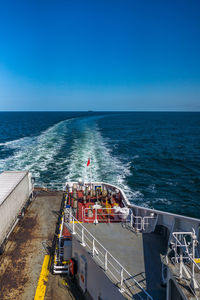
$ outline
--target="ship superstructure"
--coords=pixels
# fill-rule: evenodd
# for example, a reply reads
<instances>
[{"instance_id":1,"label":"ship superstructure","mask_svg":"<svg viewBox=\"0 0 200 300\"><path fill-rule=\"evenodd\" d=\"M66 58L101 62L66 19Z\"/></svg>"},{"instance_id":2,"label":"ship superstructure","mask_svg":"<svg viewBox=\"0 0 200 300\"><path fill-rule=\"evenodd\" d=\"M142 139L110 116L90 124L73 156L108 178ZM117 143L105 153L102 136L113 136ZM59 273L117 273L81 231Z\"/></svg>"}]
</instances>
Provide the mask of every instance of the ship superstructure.
<instances>
[{"instance_id":1,"label":"ship superstructure","mask_svg":"<svg viewBox=\"0 0 200 300\"><path fill-rule=\"evenodd\" d=\"M16 298L26 289L24 296L32 299L35 291L35 299L65 299L69 290L63 290L63 284L68 279L79 286L81 290L78 296L73 299L106 299L138 299L171 300L200 299L200 220L134 205L130 203L122 189L111 184L102 182L85 182L81 180L77 182L67 182L63 191L45 188L35 188L30 172L5 172L0 175L2 200L0 205L2 222L0 233L1 250L3 254L1 257L0 298L4 299L5 295L11 295ZM44 260L40 275L39 273L43 258ZM44 297L47 288L47 298ZM49 269L54 273L49 274ZM62 275L56 277L53 274ZM38 284L36 290L37 278Z\"/></svg>"},{"instance_id":2,"label":"ship superstructure","mask_svg":"<svg viewBox=\"0 0 200 300\"><path fill-rule=\"evenodd\" d=\"M60 218L59 230L53 265L54 273L65 274L71 274L75 276L84 294L93 299L155 299L159 300L166 299L200 299L199 289L200 285L200 261L199 257L200 220L137 206L130 203L125 194L120 188L110 184L101 182L67 182L62 214Z\"/></svg>"}]
</instances>

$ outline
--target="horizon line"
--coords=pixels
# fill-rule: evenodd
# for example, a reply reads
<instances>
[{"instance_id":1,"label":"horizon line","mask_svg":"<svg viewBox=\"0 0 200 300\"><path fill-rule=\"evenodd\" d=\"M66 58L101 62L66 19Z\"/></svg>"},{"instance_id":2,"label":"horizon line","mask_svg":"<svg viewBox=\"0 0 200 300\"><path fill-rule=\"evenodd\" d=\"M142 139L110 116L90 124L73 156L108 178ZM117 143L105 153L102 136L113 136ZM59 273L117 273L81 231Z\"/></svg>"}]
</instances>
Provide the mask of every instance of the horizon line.
<instances>
[{"instance_id":1,"label":"horizon line","mask_svg":"<svg viewBox=\"0 0 200 300\"><path fill-rule=\"evenodd\" d=\"M196 113L194 112L199 113L200 111L200 110L3 110L1 111L0 109L0 113L9 112L77 112L94 113L107 113L105 112L112 113L110 112L115 113L121 112L128 113L134 112L137 113L147 113L151 112L160 113L158 112L165 113L172 113L176 112L181 113L192 113L190 112Z\"/></svg>"}]
</instances>

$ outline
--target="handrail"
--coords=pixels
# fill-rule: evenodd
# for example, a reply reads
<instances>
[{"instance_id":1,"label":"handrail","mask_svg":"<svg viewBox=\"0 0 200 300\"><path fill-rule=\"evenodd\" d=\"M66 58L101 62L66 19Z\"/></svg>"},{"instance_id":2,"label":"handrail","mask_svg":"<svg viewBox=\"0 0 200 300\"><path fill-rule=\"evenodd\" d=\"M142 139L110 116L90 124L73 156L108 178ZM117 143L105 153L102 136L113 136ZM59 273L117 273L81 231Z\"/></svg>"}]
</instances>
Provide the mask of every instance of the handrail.
<instances>
[{"instance_id":1,"label":"handrail","mask_svg":"<svg viewBox=\"0 0 200 300\"><path fill-rule=\"evenodd\" d=\"M179 215L177 214L159 210L154 209L137 205L134 204L129 201L128 198L122 188L113 184L105 182L99 181L95 181L91 182L84 182L84 184L91 185L102 185L107 186L113 189L118 189L121 193L123 197L122 201L126 204L124 205L127 206L132 209L137 209L145 211L151 213L155 213L162 216L178 217L180 219L185 220L189 220L199 224L200 219L189 217L183 215ZM79 183L76 181L72 181L74 182L67 182L66 181L65 186L69 183Z\"/></svg>"},{"instance_id":2,"label":"handrail","mask_svg":"<svg viewBox=\"0 0 200 300\"><path fill-rule=\"evenodd\" d=\"M107 208L103 207L99 208L89 208L87 207L82 210L82 218L85 223L92 221L94 218L94 223L107 223L111 221L112 222L118 222L126 219L127 221L127 217L131 214L132 214L132 211L128 209L128 214L124 214L122 211L116 212L116 209L112 208ZM87 215L89 211L93 211L92 212L93 215L91 217ZM97 217L106 217L106 219L99 218ZM111 218L112 216L112 220Z\"/></svg>"},{"instance_id":3,"label":"handrail","mask_svg":"<svg viewBox=\"0 0 200 300\"><path fill-rule=\"evenodd\" d=\"M101 265L103 265L105 272L110 272L110 276L115 279L120 286L120 290L122 293L126 291L131 292L130 289L135 289L136 287L145 294L145 298L138 294L136 295L141 299L154 300L149 294L132 275L128 272L112 254L93 236L70 212L66 211L64 212L69 213L68 218L68 222L65 222L66 226L71 230L73 235L77 234L77 236L83 246L87 246L91 251L93 257L100 261ZM115 271L115 275L111 270L108 265L110 265ZM135 286L131 285L128 280L132 280ZM100 259L99 254L103 256L103 260ZM119 278L116 277L116 273L120 274ZM91 245L90 246L86 240L88 240ZM99 245L101 249L97 248L97 245ZM104 254L102 253L102 249L106 253ZM87 232L88 236L85 234ZM91 241L89 237L92 239ZM78 234L77 229L79 232ZM114 267L113 262L115 265ZM80 226L80 228L77 227ZM126 274L126 279L125 277ZM132 292L131 295L132 297Z\"/></svg>"},{"instance_id":4,"label":"handrail","mask_svg":"<svg viewBox=\"0 0 200 300\"><path fill-rule=\"evenodd\" d=\"M52 183L34 183L34 188L40 188L59 191L64 191L65 188L63 184L55 183L56 184Z\"/></svg>"},{"instance_id":5,"label":"handrail","mask_svg":"<svg viewBox=\"0 0 200 300\"><path fill-rule=\"evenodd\" d=\"M181 243L176 236L176 234L191 234L191 232L183 232L185 233L179 232L176 232L172 233L173 236L180 246L180 247L184 247L186 246L181 244ZM196 263L188 251L185 251L186 255L187 254L190 259L199 270L200 270L200 266Z\"/></svg>"},{"instance_id":6,"label":"handrail","mask_svg":"<svg viewBox=\"0 0 200 300\"><path fill-rule=\"evenodd\" d=\"M118 222L120 221L128 223L138 231L144 231L148 230L149 220L157 220L157 215L155 216L143 216L145 217L139 216L135 216L130 208L129 209L128 214L126 214L121 211L116 212L116 208L108 208L104 207L98 208L89 208L87 207L82 210L82 218L83 222L87 222L91 223L93 221L95 224L100 223ZM92 211L92 215L91 217L87 215L89 211Z\"/></svg>"},{"instance_id":7,"label":"handrail","mask_svg":"<svg viewBox=\"0 0 200 300\"><path fill-rule=\"evenodd\" d=\"M193 228L193 232L173 232L172 235L175 241L175 242L172 247L175 253L175 262L180 264L180 270L179 277L183 279L183 270L185 271L187 276L191 279L190 287L193 292L194 296L195 294L195 290L199 288L200 286L197 279L195 277L195 266L200 272L200 266L196 263L194 259L195 257L195 247L197 244L197 237L196 237L194 229ZM188 268L186 268L186 266L184 262L185 259L187 259L192 263L191 270ZM185 236L186 236L188 235L192 238L192 242L188 244L186 241ZM189 250L189 246L192 246L192 256ZM181 250L179 254L177 250L177 249L179 246ZM180 241L180 239L183 239L183 242ZM184 258L183 254L187 255Z\"/></svg>"}]
</instances>

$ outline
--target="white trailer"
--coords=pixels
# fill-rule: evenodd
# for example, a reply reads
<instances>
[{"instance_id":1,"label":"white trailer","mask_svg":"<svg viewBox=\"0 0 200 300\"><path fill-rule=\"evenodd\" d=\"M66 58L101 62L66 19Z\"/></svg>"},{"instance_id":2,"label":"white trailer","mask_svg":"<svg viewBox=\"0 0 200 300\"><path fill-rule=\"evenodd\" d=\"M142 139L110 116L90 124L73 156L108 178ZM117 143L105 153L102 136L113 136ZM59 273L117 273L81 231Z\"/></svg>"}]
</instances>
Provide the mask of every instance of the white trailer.
<instances>
[{"instance_id":1,"label":"white trailer","mask_svg":"<svg viewBox=\"0 0 200 300\"><path fill-rule=\"evenodd\" d=\"M31 173L27 171L6 171L0 174L0 254L2 254L4 249L5 244L7 239L17 223L19 219L23 215L28 202L31 199L33 191L33 185Z\"/></svg>"}]
</instances>

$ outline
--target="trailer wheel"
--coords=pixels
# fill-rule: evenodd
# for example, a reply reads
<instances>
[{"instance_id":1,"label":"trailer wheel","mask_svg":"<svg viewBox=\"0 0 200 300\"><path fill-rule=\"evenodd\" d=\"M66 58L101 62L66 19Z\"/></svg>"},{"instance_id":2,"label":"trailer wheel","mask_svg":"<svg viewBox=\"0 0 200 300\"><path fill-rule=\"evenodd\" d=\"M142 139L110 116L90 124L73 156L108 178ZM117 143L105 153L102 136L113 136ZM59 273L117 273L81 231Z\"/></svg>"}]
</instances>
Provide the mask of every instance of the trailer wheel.
<instances>
[{"instance_id":1,"label":"trailer wheel","mask_svg":"<svg viewBox=\"0 0 200 300\"><path fill-rule=\"evenodd\" d=\"M21 217L23 220L25 213L24 208L21 212Z\"/></svg>"},{"instance_id":2,"label":"trailer wheel","mask_svg":"<svg viewBox=\"0 0 200 300\"><path fill-rule=\"evenodd\" d=\"M3 243L0 247L0 254L1 256L4 252L5 248L5 243Z\"/></svg>"},{"instance_id":3,"label":"trailer wheel","mask_svg":"<svg viewBox=\"0 0 200 300\"><path fill-rule=\"evenodd\" d=\"M22 220L24 217L25 213L25 209L23 208L19 214L18 217L19 220Z\"/></svg>"},{"instance_id":4,"label":"trailer wheel","mask_svg":"<svg viewBox=\"0 0 200 300\"><path fill-rule=\"evenodd\" d=\"M29 197L29 202L31 203L33 200L33 193L31 193L31 195Z\"/></svg>"}]
</instances>

